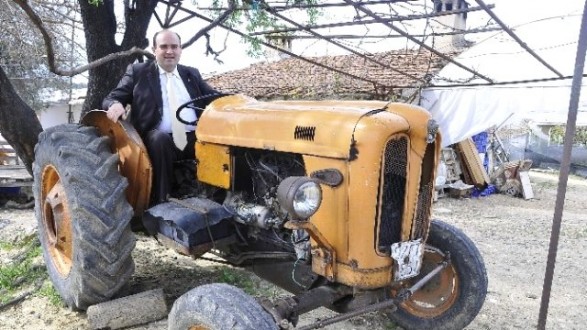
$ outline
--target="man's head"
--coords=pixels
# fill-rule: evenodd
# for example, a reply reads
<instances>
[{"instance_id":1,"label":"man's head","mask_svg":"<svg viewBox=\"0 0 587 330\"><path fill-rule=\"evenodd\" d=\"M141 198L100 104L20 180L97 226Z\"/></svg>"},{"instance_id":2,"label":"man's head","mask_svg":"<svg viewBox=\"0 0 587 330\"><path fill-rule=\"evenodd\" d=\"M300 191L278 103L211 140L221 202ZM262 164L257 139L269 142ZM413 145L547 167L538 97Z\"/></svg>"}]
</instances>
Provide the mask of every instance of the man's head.
<instances>
[{"instance_id":1,"label":"man's head","mask_svg":"<svg viewBox=\"0 0 587 330\"><path fill-rule=\"evenodd\" d=\"M156 33L153 38L153 51L155 55L157 63L166 71L169 72L173 71L177 65L180 59L182 51L181 44L181 40L178 34L170 30L163 30Z\"/></svg>"}]
</instances>

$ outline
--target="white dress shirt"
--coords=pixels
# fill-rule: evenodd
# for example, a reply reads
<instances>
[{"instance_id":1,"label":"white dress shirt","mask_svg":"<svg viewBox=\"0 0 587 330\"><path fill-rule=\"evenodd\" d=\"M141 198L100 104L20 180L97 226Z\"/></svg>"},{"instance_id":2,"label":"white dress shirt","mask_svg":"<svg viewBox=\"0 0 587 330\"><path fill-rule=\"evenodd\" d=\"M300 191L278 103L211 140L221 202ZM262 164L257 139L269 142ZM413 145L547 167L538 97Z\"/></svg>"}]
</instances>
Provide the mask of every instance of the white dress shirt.
<instances>
[{"instance_id":1,"label":"white dress shirt","mask_svg":"<svg viewBox=\"0 0 587 330\"><path fill-rule=\"evenodd\" d=\"M176 109L170 110L166 87L167 83L167 78L166 71L158 65L159 74L162 97L163 105L163 109L162 120L157 128L157 129L170 134L172 132L171 121L176 118L171 115L175 116ZM181 105L191 100L191 98L180 76L176 67L173 72L173 79L172 83L177 97L178 105ZM183 120L191 122L196 120L196 115L194 110L189 108L184 108L180 115ZM195 126L191 125L185 125L187 133L195 130Z\"/></svg>"}]
</instances>

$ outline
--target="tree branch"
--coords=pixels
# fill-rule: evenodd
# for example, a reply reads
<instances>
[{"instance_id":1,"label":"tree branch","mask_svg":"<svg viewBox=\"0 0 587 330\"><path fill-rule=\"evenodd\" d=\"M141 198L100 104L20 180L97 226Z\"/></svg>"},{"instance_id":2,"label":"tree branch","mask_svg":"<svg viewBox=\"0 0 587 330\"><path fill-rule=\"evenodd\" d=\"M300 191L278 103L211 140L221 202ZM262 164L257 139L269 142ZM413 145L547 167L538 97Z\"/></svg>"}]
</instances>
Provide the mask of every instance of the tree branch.
<instances>
[{"instance_id":1,"label":"tree branch","mask_svg":"<svg viewBox=\"0 0 587 330\"><path fill-rule=\"evenodd\" d=\"M19 303L25 299L30 295L38 291L42 286L44 279L44 278L36 281L35 284L34 288L21 294L18 296L0 305L0 311L1 311L11 306Z\"/></svg>"},{"instance_id":2,"label":"tree branch","mask_svg":"<svg viewBox=\"0 0 587 330\"><path fill-rule=\"evenodd\" d=\"M200 38L205 35L211 30L225 21L236 9L236 0L228 0L228 9L225 11L206 27L197 32L194 36L182 45L182 48L187 48Z\"/></svg>"},{"instance_id":3,"label":"tree branch","mask_svg":"<svg viewBox=\"0 0 587 330\"><path fill-rule=\"evenodd\" d=\"M53 48L53 41L51 36L48 30L46 29L42 20L37 14L29 5L27 0L14 0L21 8L26 14L34 25L39 29L43 37L44 42L46 47L48 63L50 70L54 72L55 68L55 56Z\"/></svg>"},{"instance_id":4,"label":"tree branch","mask_svg":"<svg viewBox=\"0 0 587 330\"><path fill-rule=\"evenodd\" d=\"M27 15L33 24L38 28L42 35L45 45L45 49L47 53L47 58L49 69L52 72L58 75L70 77L84 72L108 62L119 58L137 54L143 55L149 58L153 59L154 57L151 53L137 47L133 47L128 50L110 54L97 60L70 70L64 70L56 67L55 54L53 44L53 39L48 30L45 26L43 21L29 5L27 0L14 0Z\"/></svg>"},{"instance_id":5,"label":"tree branch","mask_svg":"<svg viewBox=\"0 0 587 330\"><path fill-rule=\"evenodd\" d=\"M97 67L103 64L116 59L133 55L137 54L146 56L150 59L154 59L154 55L146 50L136 47L132 47L130 50L122 51L110 54L97 60L87 64L68 71L60 70L61 73L56 73L61 75L68 76L73 76L89 70L90 69Z\"/></svg>"},{"instance_id":6,"label":"tree branch","mask_svg":"<svg viewBox=\"0 0 587 330\"><path fill-rule=\"evenodd\" d=\"M210 55L210 54L214 55L214 59L217 63L222 64L224 64L224 62L218 58L222 52L224 52L226 49L226 44L225 44L223 49L219 51L215 51L212 47L210 43L210 36L209 34L205 34L206 40L206 55Z\"/></svg>"}]
</instances>

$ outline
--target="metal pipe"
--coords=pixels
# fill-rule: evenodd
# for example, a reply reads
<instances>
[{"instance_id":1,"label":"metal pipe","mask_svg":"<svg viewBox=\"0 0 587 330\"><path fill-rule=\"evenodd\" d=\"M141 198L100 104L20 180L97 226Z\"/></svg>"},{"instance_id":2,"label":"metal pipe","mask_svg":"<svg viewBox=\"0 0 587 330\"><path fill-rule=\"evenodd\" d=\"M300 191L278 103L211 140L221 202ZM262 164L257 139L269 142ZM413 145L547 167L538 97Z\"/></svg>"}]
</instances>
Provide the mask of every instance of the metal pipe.
<instances>
[{"instance_id":1,"label":"metal pipe","mask_svg":"<svg viewBox=\"0 0 587 330\"><path fill-rule=\"evenodd\" d=\"M537 328L541 330L545 329L555 265L560 234L563 211L571 159L572 148L575 131L579 100L587 50L587 2L586 0L584 8L579 36L573 81L572 85L567 123L563 151L563 155L560 168L559 182L551 233L548 256L542 293L538 324Z\"/></svg>"},{"instance_id":2,"label":"metal pipe","mask_svg":"<svg viewBox=\"0 0 587 330\"><path fill-rule=\"evenodd\" d=\"M373 84L373 86L379 86L387 88L392 88L392 86L352 74L348 72L335 68L296 54L287 50L273 45L269 43L263 41L259 41L259 43L267 47L278 51L300 60L304 61L331 71L336 72L349 77L366 82ZM250 38L250 35L240 31L227 25L221 23L217 25L229 31L238 35L246 38ZM199 14L191 10L180 7L179 9L184 12L211 23L215 20ZM166 4L169 2L166 0L159 0L159 2Z\"/></svg>"},{"instance_id":3,"label":"metal pipe","mask_svg":"<svg viewBox=\"0 0 587 330\"><path fill-rule=\"evenodd\" d=\"M388 18L380 18L368 20L363 20L347 22L331 23L316 25L308 25L301 27L284 28L272 30L256 32L250 34L251 36L258 35L277 34L275 33L293 32L303 30L307 28L312 29L318 29L348 26L374 24L384 22L401 22L420 19L426 19L463 13L467 13L482 10L484 9L480 7L472 7L465 9L461 9L450 11L446 11L438 13L433 13L417 15L399 16L395 16ZM362 5L368 5L371 3L361 2ZM339 3L342 5L352 5L349 3ZM495 5L488 5L492 9ZM275 6L271 8L278 10Z\"/></svg>"},{"instance_id":4,"label":"metal pipe","mask_svg":"<svg viewBox=\"0 0 587 330\"><path fill-rule=\"evenodd\" d=\"M337 46L342 49L352 53L364 59L364 60L372 62L392 71L421 82L426 83L428 82L424 79L398 69L391 66L359 52L338 42L316 32L313 29L306 27L283 15L282 15L273 9L267 4L263 1L263 9L278 18L288 23L298 27L304 30L314 36L318 38L326 41L332 44Z\"/></svg>"},{"instance_id":5,"label":"metal pipe","mask_svg":"<svg viewBox=\"0 0 587 330\"><path fill-rule=\"evenodd\" d=\"M449 265L450 261L443 261L443 262L438 265L438 266L407 290L409 292L409 296L408 297L412 295L415 292L420 289L431 279L441 271Z\"/></svg>"},{"instance_id":6,"label":"metal pipe","mask_svg":"<svg viewBox=\"0 0 587 330\"><path fill-rule=\"evenodd\" d=\"M371 305L361 309L339 315L323 320L317 322L313 324L299 328L298 330L308 330L321 328L325 326L343 321L347 319L367 313L376 311L394 306L398 302L394 299L390 299L376 304Z\"/></svg>"}]
</instances>

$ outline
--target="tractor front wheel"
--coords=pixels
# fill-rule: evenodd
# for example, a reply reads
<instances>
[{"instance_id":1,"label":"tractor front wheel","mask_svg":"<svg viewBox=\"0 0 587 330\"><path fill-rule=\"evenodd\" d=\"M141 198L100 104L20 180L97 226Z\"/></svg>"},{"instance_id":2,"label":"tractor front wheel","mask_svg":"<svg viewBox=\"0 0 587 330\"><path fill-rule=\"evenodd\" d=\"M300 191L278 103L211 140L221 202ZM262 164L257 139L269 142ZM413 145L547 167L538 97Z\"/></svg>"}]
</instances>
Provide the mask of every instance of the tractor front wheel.
<instances>
[{"instance_id":1,"label":"tractor front wheel","mask_svg":"<svg viewBox=\"0 0 587 330\"><path fill-rule=\"evenodd\" d=\"M272 316L253 298L240 289L230 285L221 283L216 283L199 286L189 291L176 300L168 317L168 329L173 330L184 330L188 329L209 330L221 329L226 330L274 330L278 328Z\"/></svg>"},{"instance_id":2,"label":"tractor front wheel","mask_svg":"<svg viewBox=\"0 0 587 330\"><path fill-rule=\"evenodd\" d=\"M444 222L433 220L425 249L421 271L419 276L403 282L401 286L392 288L392 296L400 292L402 288L409 288L443 261L444 261L449 253L451 263L416 292L407 300L399 305L397 311L388 314L389 318L399 325L406 329L444 329L448 330L461 329L468 325L476 316L484 303L487 291L487 279L486 270L481 256L474 244L462 231Z\"/></svg>"}]
</instances>

